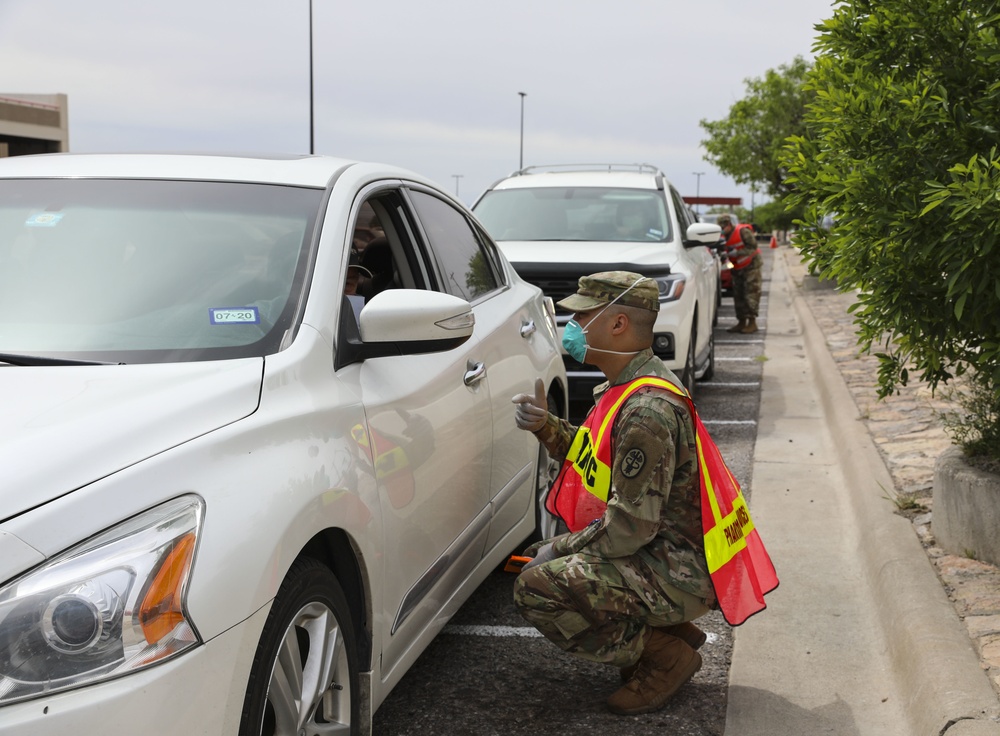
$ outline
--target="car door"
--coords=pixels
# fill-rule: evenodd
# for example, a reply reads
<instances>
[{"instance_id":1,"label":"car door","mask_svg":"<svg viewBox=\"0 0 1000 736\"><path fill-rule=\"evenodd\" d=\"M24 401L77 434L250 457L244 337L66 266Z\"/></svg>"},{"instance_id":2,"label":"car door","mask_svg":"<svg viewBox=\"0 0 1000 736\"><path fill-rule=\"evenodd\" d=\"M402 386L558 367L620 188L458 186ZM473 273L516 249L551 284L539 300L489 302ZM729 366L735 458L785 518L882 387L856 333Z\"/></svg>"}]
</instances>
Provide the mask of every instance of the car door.
<instances>
[{"instance_id":1,"label":"car door","mask_svg":"<svg viewBox=\"0 0 1000 736\"><path fill-rule=\"evenodd\" d=\"M539 374L549 348L538 333L540 315L534 315L530 307L533 290L521 281L508 282L495 245L480 227L453 205L426 192L414 190L410 194L440 267L448 276L445 286L450 292L471 302L476 318L479 356L484 367L493 411L493 468L489 488L493 517L484 554L531 511L537 443L532 435L517 428L511 398L517 393L533 391L533 377Z\"/></svg>"},{"instance_id":2,"label":"car door","mask_svg":"<svg viewBox=\"0 0 1000 736\"><path fill-rule=\"evenodd\" d=\"M696 347L696 355L700 355L707 345L712 336L714 317L717 302L716 298L718 274L714 256L707 247L699 245L684 249L685 254L692 264L692 272L697 274L696 292L699 309L699 316L697 328L698 343ZM682 243L687 237L687 228L694 222L689 209L675 188L669 187L673 203L673 208L677 216L679 228L678 237Z\"/></svg>"},{"instance_id":3,"label":"car door","mask_svg":"<svg viewBox=\"0 0 1000 736\"><path fill-rule=\"evenodd\" d=\"M356 427L359 442L374 466L379 489L385 554L377 563L381 568L383 607L389 636L382 644L382 674L386 678L410 647L416 635L434 621L455 590L479 562L489 525L489 483L491 471L492 433L491 406L484 373L475 371L482 351L476 334L462 346L448 351L367 359L358 368L358 380L367 418L367 433ZM416 288L443 291L433 255L419 233L417 218L398 187L382 187L369 192L363 200L377 216L381 239L366 244L360 259L376 269L369 249L385 246L389 255L379 259L384 272L371 272L370 288ZM369 209L355 204L356 225L370 225L359 220ZM362 285L360 300L375 296Z\"/></svg>"}]
</instances>

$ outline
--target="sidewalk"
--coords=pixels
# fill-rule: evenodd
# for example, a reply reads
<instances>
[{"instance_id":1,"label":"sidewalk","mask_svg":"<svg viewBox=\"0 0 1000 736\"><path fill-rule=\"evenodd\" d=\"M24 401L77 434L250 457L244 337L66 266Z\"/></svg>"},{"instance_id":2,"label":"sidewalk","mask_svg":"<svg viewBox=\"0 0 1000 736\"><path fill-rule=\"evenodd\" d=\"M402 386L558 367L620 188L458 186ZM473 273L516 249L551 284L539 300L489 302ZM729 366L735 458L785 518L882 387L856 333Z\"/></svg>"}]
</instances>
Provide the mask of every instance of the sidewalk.
<instances>
[{"instance_id":1,"label":"sidewalk","mask_svg":"<svg viewBox=\"0 0 1000 736\"><path fill-rule=\"evenodd\" d=\"M929 501L934 458L949 442L935 424L925 395L905 395L889 404L875 403L876 362L858 357L847 307L852 297L831 291L809 292L801 288L805 272L794 249L783 247L773 252L761 405L750 506L782 583L768 598L768 609L736 630L725 733L740 736L785 734L994 736L1000 733L1000 702L989 677L1000 683L1000 572L987 565L948 557L934 548L926 513L918 515L916 526L895 510Z\"/></svg>"}]
</instances>

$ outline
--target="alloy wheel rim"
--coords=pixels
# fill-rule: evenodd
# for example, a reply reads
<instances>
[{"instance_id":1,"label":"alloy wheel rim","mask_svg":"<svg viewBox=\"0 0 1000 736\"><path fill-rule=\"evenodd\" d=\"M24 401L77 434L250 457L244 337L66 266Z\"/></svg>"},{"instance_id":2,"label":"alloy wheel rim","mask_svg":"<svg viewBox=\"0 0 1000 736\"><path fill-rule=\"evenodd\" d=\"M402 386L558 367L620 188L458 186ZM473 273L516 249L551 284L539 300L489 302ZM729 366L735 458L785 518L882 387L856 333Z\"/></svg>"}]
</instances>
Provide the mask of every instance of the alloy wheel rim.
<instances>
[{"instance_id":1,"label":"alloy wheel rim","mask_svg":"<svg viewBox=\"0 0 1000 736\"><path fill-rule=\"evenodd\" d=\"M320 602L311 602L302 607L292 619L280 643L268 686L264 722L260 733L278 736L329 736L350 734L351 718L351 691L347 653L338 619L330 608Z\"/></svg>"}]
</instances>

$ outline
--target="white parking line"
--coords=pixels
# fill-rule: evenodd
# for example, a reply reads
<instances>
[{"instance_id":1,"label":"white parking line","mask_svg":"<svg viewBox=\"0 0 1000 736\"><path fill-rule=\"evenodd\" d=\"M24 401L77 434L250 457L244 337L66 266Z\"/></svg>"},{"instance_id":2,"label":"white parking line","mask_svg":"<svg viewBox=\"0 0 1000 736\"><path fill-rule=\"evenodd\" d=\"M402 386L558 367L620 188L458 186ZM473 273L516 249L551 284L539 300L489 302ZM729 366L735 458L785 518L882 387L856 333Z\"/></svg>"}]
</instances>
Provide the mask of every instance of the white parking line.
<instances>
[{"instance_id":1,"label":"white parking line","mask_svg":"<svg viewBox=\"0 0 1000 736\"><path fill-rule=\"evenodd\" d=\"M537 629L529 627L462 625L447 625L442 633L446 634L476 636L499 637L517 637L538 638L543 636ZM707 644L714 643L718 638L717 634L710 632L706 632Z\"/></svg>"},{"instance_id":2,"label":"white parking line","mask_svg":"<svg viewBox=\"0 0 1000 736\"><path fill-rule=\"evenodd\" d=\"M708 381L703 383L698 383L698 389L705 388L721 388L738 387L742 388L759 387L761 382L722 382Z\"/></svg>"},{"instance_id":3,"label":"white parking line","mask_svg":"<svg viewBox=\"0 0 1000 736\"><path fill-rule=\"evenodd\" d=\"M702 419L703 423L706 425L745 425L752 426L757 424L756 420L708 420Z\"/></svg>"},{"instance_id":4,"label":"white parking line","mask_svg":"<svg viewBox=\"0 0 1000 736\"><path fill-rule=\"evenodd\" d=\"M758 358L750 357L721 357L717 356L715 360L718 362L749 362L758 360Z\"/></svg>"},{"instance_id":5,"label":"white parking line","mask_svg":"<svg viewBox=\"0 0 1000 736\"><path fill-rule=\"evenodd\" d=\"M444 634L499 637L542 637L541 633L536 629L529 627L499 626L473 625L448 625L443 630Z\"/></svg>"}]
</instances>

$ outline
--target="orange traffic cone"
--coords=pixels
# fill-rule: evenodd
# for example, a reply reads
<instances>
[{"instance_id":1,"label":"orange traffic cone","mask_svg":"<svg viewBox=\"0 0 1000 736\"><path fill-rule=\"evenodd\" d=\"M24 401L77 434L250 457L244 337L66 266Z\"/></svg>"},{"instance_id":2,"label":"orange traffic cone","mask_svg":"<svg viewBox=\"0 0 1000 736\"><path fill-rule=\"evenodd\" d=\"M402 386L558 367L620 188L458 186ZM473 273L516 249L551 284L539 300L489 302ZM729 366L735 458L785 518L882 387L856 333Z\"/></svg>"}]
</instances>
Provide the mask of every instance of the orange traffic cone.
<instances>
[{"instance_id":1,"label":"orange traffic cone","mask_svg":"<svg viewBox=\"0 0 1000 736\"><path fill-rule=\"evenodd\" d=\"M773 233L770 242L770 248L774 249L778 247L776 237Z\"/></svg>"}]
</instances>

